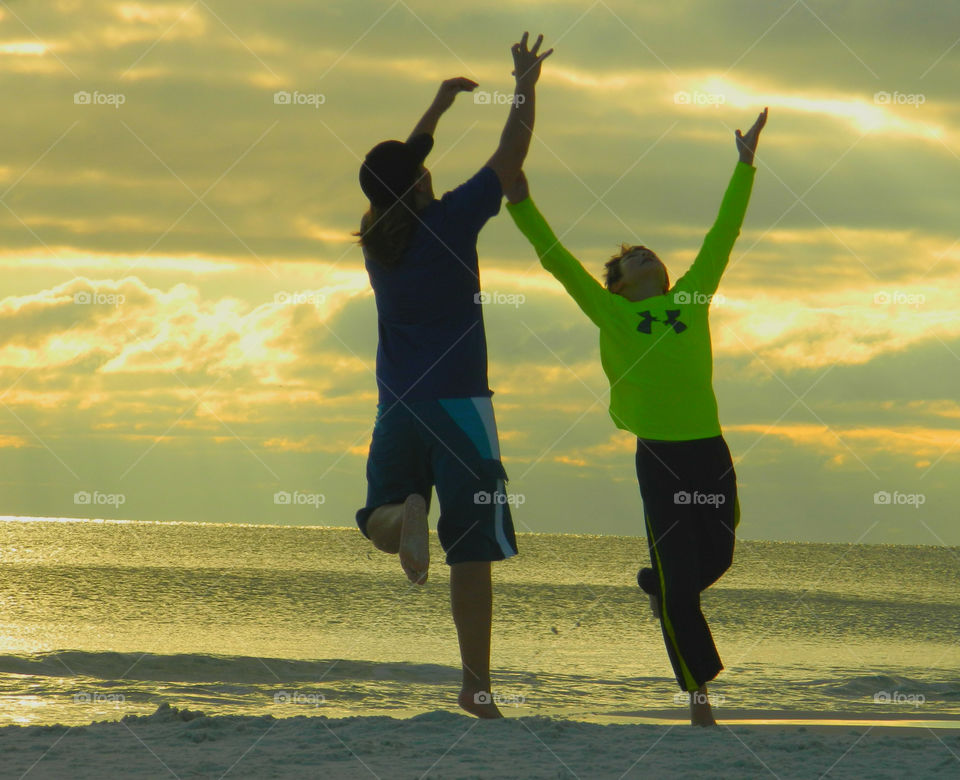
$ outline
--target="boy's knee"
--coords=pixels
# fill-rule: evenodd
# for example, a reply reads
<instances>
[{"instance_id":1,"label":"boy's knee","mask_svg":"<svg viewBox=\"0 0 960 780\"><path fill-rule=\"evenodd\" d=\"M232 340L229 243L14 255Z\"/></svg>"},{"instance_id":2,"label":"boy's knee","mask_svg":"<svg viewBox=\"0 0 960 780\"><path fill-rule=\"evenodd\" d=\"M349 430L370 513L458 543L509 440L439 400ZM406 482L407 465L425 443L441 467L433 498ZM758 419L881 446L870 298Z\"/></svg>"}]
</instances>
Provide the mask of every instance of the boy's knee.
<instances>
[{"instance_id":1,"label":"boy's knee","mask_svg":"<svg viewBox=\"0 0 960 780\"><path fill-rule=\"evenodd\" d=\"M661 603L669 614L671 612L677 614L692 611L699 611L700 607L700 592L692 582L690 587L672 588L668 585L665 591L661 596Z\"/></svg>"}]
</instances>

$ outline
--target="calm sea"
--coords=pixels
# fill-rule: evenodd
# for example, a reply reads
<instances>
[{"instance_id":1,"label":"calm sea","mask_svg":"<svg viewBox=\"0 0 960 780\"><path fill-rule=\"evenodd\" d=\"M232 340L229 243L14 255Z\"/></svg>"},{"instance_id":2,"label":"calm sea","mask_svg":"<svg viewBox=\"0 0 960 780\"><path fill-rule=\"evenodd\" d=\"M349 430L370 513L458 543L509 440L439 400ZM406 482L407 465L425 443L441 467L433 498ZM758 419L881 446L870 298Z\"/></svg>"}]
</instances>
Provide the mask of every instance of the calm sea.
<instances>
[{"instance_id":1,"label":"calm sea","mask_svg":"<svg viewBox=\"0 0 960 780\"><path fill-rule=\"evenodd\" d=\"M459 680L456 638L449 614L448 574L437 546L430 581L424 589L407 585L395 558L375 551L355 529L10 519L0 523L0 724L74 724L152 712L162 703L218 714L406 715L452 708ZM745 542L738 543L734 567L702 600L726 669L711 687L718 716L794 714L930 720L960 718L960 548ZM520 556L495 565L494 687L509 715L555 715L588 720L666 718L683 714L659 630L635 581L636 570L648 560L643 538L581 535L520 535Z\"/></svg>"}]
</instances>

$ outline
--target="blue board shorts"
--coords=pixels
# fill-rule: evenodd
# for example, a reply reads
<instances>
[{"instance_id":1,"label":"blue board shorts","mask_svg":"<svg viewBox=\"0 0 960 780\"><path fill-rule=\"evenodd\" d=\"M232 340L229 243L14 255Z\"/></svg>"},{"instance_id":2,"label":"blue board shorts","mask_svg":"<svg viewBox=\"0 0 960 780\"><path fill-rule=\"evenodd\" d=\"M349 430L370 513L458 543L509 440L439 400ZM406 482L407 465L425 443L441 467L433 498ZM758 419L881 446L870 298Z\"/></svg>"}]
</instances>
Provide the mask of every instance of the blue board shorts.
<instances>
[{"instance_id":1,"label":"blue board shorts","mask_svg":"<svg viewBox=\"0 0 960 780\"><path fill-rule=\"evenodd\" d=\"M439 539L449 565L465 562L502 560L518 553L505 487L507 476L500 459L499 445L491 398L474 397L416 401L379 405L366 467L368 487L366 506L357 512L356 520L361 532L368 536L366 527L370 514L378 507L389 504L401 504L413 493L423 496L429 509L432 489L435 485L441 511L437 526Z\"/></svg>"}]
</instances>

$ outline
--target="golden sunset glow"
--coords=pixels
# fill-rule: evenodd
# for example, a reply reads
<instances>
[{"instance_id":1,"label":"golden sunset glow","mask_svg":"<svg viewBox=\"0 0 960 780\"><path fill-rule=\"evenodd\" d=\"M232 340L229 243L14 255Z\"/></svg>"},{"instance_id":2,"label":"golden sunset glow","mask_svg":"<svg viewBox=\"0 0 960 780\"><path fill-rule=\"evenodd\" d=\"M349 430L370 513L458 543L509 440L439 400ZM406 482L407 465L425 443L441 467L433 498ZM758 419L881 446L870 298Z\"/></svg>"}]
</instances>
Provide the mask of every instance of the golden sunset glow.
<instances>
[{"instance_id":1,"label":"golden sunset glow","mask_svg":"<svg viewBox=\"0 0 960 780\"><path fill-rule=\"evenodd\" d=\"M109 488L132 496L117 516L132 519L272 522L270 497L277 488L323 490L327 502L293 521L349 526L364 497L364 461L376 407L377 312L354 232L366 207L356 179L360 159L378 140L406 137L443 78L462 74L481 82L475 95L462 95L440 123L429 165L438 197L482 167L498 143L512 82L509 46L526 27L557 43L538 88L536 130L526 168L532 194L565 245L597 276L621 242L642 243L656 250L676 281L695 258L736 160L733 132L770 106L748 215L711 311L719 411L755 521L744 526L757 539L781 533L763 519L776 513L816 518L796 524L796 538L845 541L874 520L866 488L924 490L930 527L955 544L960 538L947 500L960 470L960 320L955 311L960 278L960 144L952 31L933 31L905 12L896 48L839 18L816 20L807 9L769 9L733 24L720 6L548 3L482 3L466 26L451 8L436 2L385 4L360 15L335 2L269 12L269 6L92 2L81 13L18 3L0 11L0 61L11 97L0 172L1 372L0 458L15 480L6 497L8 515L76 516L75 490ZM499 296L485 310L491 385L512 490L525 493L528 530L567 530L601 498L609 504L598 532L639 533L636 485L629 477L635 443L611 425L595 330L551 275L546 274L503 210L480 234L482 288ZM902 519L887 511L870 541L904 540ZM834 506L815 509L810 484L823 485Z\"/></svg>"}]
</instances>

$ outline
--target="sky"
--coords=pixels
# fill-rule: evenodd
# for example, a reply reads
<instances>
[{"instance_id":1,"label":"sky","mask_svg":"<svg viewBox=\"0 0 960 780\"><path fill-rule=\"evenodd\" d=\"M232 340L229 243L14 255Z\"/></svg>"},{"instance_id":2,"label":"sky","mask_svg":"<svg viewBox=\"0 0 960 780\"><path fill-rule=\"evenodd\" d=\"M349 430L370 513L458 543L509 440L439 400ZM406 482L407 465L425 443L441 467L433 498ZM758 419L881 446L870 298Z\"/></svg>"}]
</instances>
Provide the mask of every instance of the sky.
<instances>
[{"instance_id":1,"label":"sky","mask_svg":"<svg viewBox=\"0 0 960 780\"><path fill-rule=\"evenodd\" d=\"M121 2L0 2L0 66L7 109L0 118L0 515L350 526L365 497L365 462L375 411L376 311L354 232L366 205L357 183L358 164L370 146L387 138L405 138L445 77L472 77L490 102L462 94L441 121L429 165L438 194L457 186L483 165L497 145L512 87L510 46L527 29L556 48L538 83L536 130L526 167L534 198L566 245L596 275L622 241L653 247L677 279L694 258L737 160L734 136L769 105L750 208L711 313L719 414L739 478L743 539L960 546L960 321L955 308L960 284L960 5L938 2L739 0L454 3L425 0ZM643 534L632 437L610 421L596 333L502 211L480 234L481 282L498 302L485 306L490 379L518 532Z\"/></svg>"}]
</instances>

